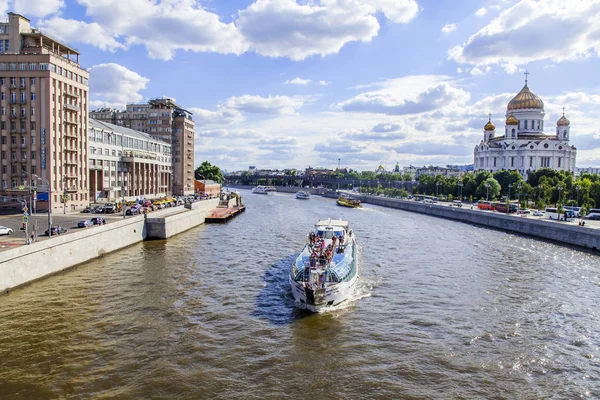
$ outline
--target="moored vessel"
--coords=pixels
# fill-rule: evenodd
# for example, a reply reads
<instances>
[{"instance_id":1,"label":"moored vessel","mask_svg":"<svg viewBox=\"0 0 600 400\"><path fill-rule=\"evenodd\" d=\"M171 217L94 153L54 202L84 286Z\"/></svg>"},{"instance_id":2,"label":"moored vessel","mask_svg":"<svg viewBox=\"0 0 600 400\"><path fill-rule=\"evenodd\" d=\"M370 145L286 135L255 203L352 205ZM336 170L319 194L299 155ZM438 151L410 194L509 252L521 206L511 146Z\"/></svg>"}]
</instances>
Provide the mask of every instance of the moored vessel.
<instances>
[{"instance_id":1,"label":"moored vessel","mask_svg":"<svg viewBox=\"0 0 600 400\"><path fill-rule=\"evenodd\" d=\"M357 251L354 233L349 227L348 221L327 219L319 221L316 225L314 230L307 235L306 244L292 265L289 278L292 292L298 306L314 312L318 312L327 307L335 306L347 300L353 292L358 278L358 270Z\"/></svg>"}]
</instances>

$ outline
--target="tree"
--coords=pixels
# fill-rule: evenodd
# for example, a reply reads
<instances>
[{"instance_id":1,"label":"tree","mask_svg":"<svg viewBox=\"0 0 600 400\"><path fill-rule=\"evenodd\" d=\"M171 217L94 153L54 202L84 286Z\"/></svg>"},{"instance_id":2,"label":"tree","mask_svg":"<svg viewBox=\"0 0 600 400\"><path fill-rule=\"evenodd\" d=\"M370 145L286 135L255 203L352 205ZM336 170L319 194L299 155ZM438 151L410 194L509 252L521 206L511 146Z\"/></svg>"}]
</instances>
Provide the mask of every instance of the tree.
<instances>
[{"instance_id":1,"label":"tree","mask_svg":"<svg viewBox=\"0 0 600 400\"><path fill-rule=\"evenodd\" d=\"M208 161L204 161L200 166L196 168L194 175L196 180L212 180L219 183L223 183L223 176L219 167L213 165Z\"/></svg>"}]
</instances>

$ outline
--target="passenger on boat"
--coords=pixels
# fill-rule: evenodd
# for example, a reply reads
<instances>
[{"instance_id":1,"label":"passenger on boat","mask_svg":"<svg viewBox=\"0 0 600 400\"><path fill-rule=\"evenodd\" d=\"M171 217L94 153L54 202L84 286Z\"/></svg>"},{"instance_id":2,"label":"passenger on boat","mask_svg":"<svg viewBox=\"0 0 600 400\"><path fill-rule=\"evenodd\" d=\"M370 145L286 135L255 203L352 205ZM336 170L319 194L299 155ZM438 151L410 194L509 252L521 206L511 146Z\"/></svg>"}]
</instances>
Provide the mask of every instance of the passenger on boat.
<instances>
[{"instance_id":1,"label":"passenger on boat","mask_svg":"<svg viewBox=\"0 0 600 400\"><path fill-rule=\"evenodd\" d=\"M325 288L325 273L321 273L323 274L320 274L319 279L320 286L321 288Z\"/></svg>"}]
</instances>

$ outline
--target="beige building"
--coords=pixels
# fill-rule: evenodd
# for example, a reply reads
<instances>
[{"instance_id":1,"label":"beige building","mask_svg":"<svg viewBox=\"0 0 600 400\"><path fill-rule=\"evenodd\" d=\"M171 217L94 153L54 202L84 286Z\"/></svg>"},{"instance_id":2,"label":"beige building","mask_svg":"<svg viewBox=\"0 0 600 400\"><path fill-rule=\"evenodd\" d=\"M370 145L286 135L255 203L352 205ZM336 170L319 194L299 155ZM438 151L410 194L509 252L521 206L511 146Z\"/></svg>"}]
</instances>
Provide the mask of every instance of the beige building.
<instances>
[{"instance_id":1,"label":"beige building","mask_svg":"<svg viewBox=\"0 0 600 400\"><path fill-rule=\"evenodd\" d=\"M88 205L88 157L87 150L88 72L79 65L79 51L31 27L28 19L18 14L8 13L8 23L0 23L0 102L2 195L8 198L17 198L37 187L39 192L47 192L49 182L52 191L51 204L53 209L62 209L65 200L69 207ZM38 209L44 209L48 204L40 203Z\"/></svg>"},{"instance_id":2,"label":"beige building","mask_svg":"<svg viewBox=\"0 0 600 400\"><path fill-rule=\"evenodd\" d=\"M166 196L170 192L172 171L171 162L172 153L171 144L150 135L120 126L95 120L90 118L89 123L89 144L90 198L98 202L109 201L117 202L124 198L128 201L143 198L152 199Z\"/></svg>"},{"instance_id":3,"label":"beige building","mask_svg":"<svg viewBox=\"0 0 600 400\"><path fill-rule=\"evenodd\" d=\"M172 194L194 194L194 124L191 113L178 105L171 98L158 98L142 104L127 104L125 112L111 109L101 109L90 112L90 117L98 120L133 129L163 140L172 145Z\"/></svg>"}]
</instances>

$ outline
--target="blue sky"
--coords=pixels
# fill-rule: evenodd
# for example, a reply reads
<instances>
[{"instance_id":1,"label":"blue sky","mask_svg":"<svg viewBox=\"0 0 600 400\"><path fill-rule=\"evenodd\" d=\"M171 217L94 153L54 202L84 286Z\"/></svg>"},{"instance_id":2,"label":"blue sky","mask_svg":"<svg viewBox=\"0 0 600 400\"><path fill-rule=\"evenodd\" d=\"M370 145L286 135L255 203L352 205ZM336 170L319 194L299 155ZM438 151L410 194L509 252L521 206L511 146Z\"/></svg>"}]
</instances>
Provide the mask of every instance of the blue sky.
<instances>
[{"instance_id":1,"label":"blue sky","mask_svg":"<svg viewBox=\"0 0 600 400\"><path fill-rule=\"evenodd\" d=\"M90 70L90 109L104 106L122 108L125 104L167 95L194 113L196 125L196 165L207 160L227 170L247 169L250 164L262 168L337 167L339 157L343 166L365 171L383 166L467 164L473 162L473 148L481 139L488 112L499 130L503 130L507 102L523 87L525 70L529 70L529 87L545 101L546 131L551 134L564 106L572 125L571 143L578 148L577 167L600 166L600 77L600 23L600 0L493 0L487 1L381 0L0 0L0 7L26 15L34 26L61 38L81 51L81 64Z\"/></svg>"}]
</instances>

